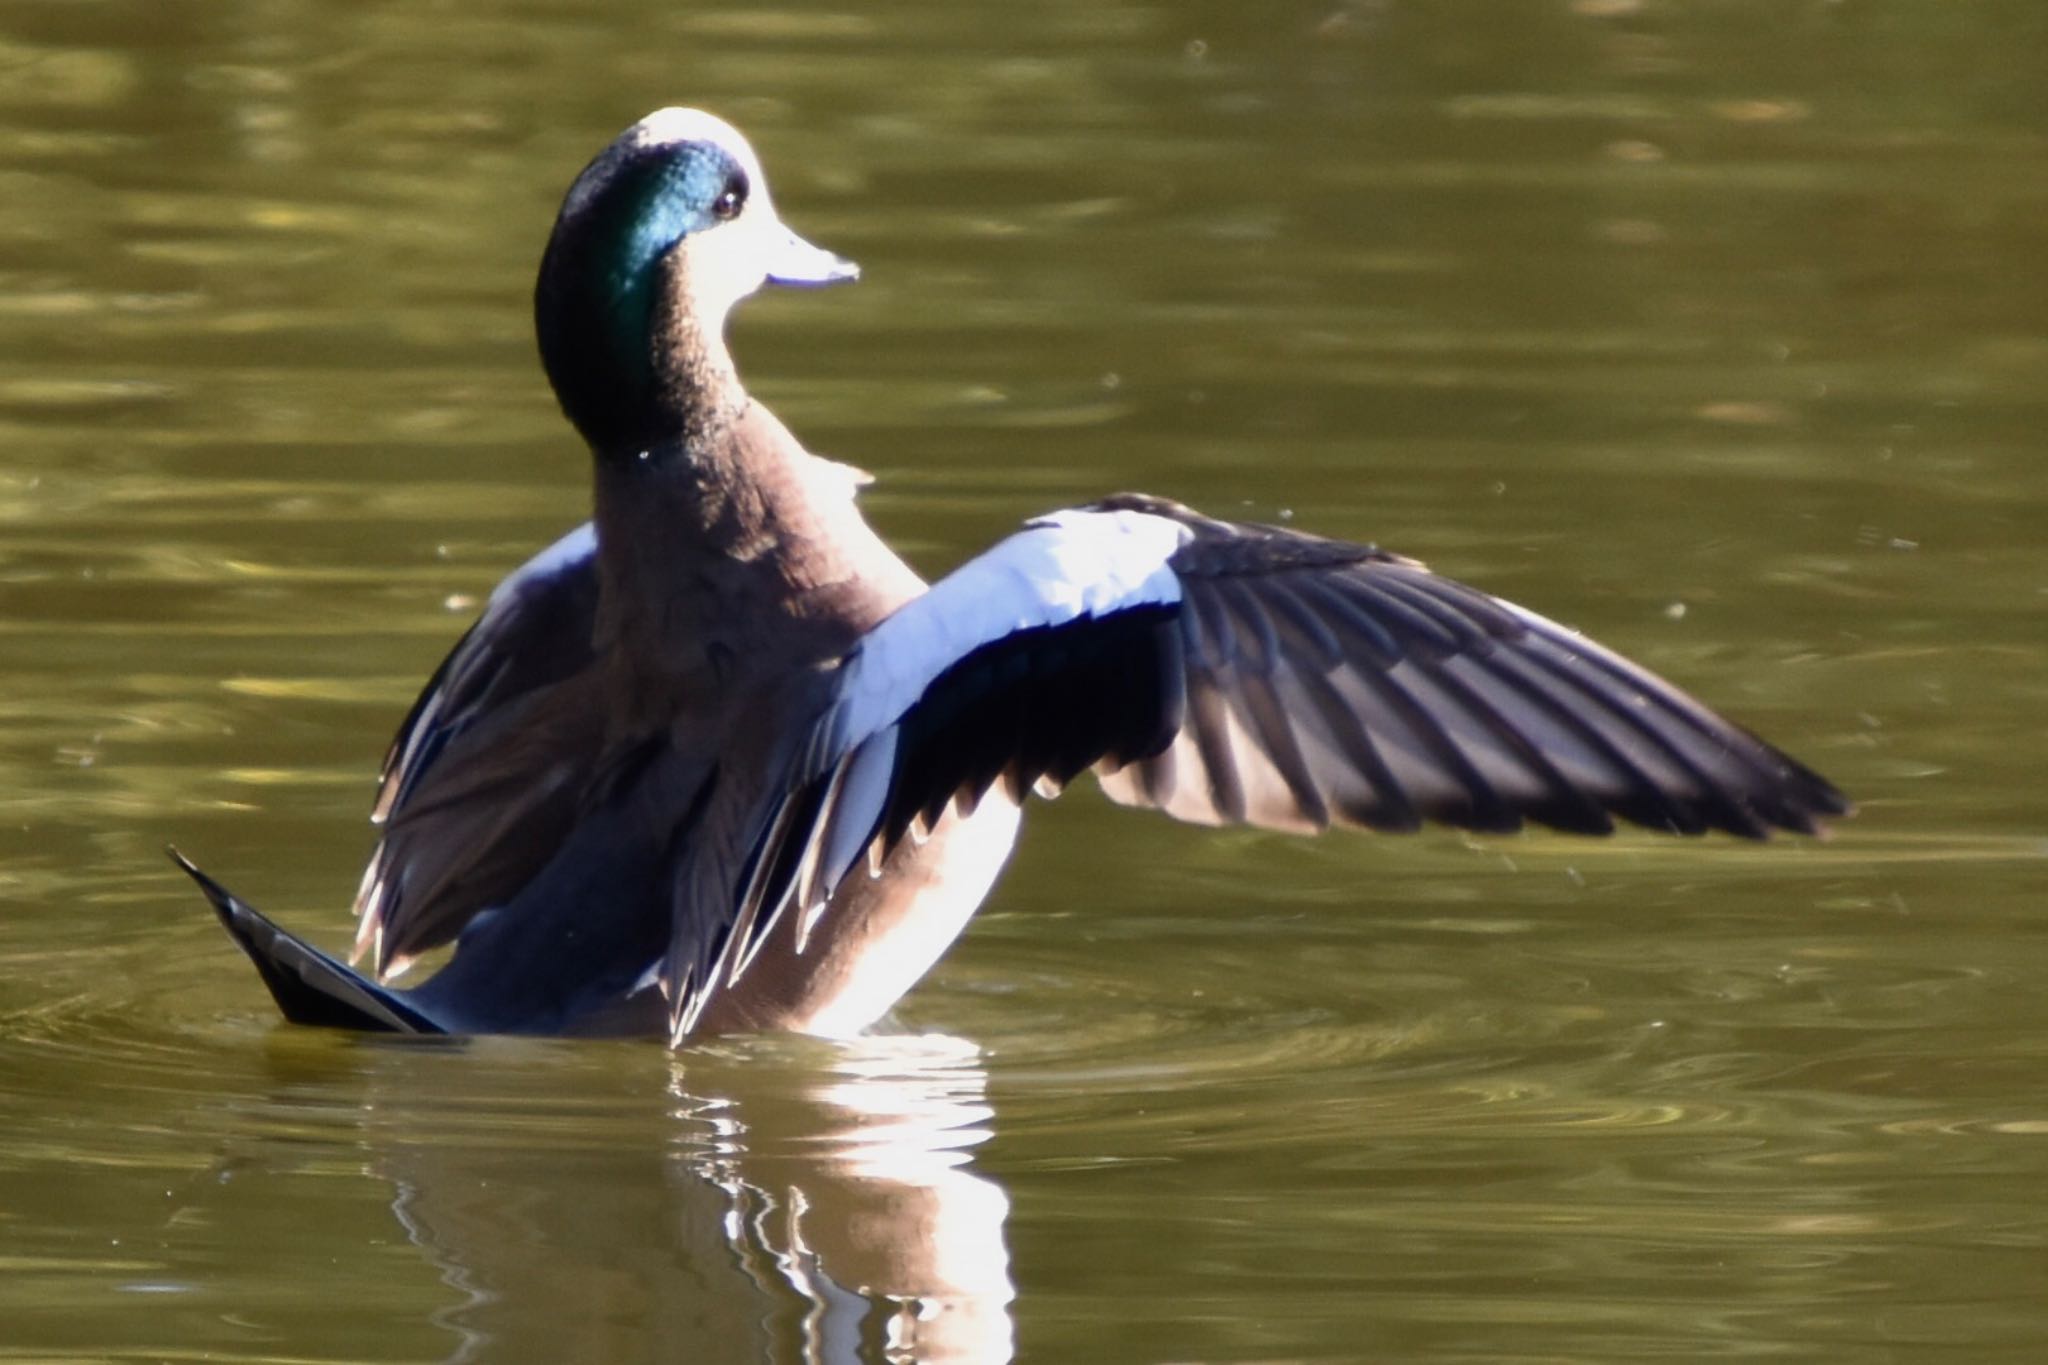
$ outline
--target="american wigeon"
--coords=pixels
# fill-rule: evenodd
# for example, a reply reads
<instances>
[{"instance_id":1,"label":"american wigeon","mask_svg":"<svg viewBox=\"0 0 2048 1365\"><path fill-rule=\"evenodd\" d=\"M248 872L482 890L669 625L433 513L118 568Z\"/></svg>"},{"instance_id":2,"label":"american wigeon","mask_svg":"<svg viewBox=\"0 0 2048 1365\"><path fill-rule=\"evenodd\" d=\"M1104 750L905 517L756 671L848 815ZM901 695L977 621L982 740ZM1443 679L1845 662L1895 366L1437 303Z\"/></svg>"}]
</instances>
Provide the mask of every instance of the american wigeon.
<instances>
[{"instance_id":1,"label":"american wigeon","mask_svg":"<svg viewBox=\"0 0 2048 1365\"><path fill-rule=\"evenodd\" d=\"M813 455L741 385L723 336L729 309L766 282L822 286L858 273L782 225L755 154L731 126L701 112L668 108L630 127L575 178L557 218L535 289L539 349L561 406L594 452L595 517L511 574L438 670L389 749L375 812L384 829L356 902L369 977L283 931L183 860L292 1020L416 1032L654 1033L679 1042L713 1032L778 1028L841 1036L866 1027L926 973L986 895L1013 843L1022 802L1093 769L1110 798L1195 822L1312 831L1337 823L1401 832L1430 821L1490 832L1536 823L1604 835L1617 818L1676 833L1811 831L1848 805L1824 779L1658 678L1557 624L1376 548L1209 518L1166 500L1127 494L1043 516L929 588L874 534L854 503L864 475ZM388 984L420 954L454 943L448 962L417 987Z\"/></svg>"}]
</instances>

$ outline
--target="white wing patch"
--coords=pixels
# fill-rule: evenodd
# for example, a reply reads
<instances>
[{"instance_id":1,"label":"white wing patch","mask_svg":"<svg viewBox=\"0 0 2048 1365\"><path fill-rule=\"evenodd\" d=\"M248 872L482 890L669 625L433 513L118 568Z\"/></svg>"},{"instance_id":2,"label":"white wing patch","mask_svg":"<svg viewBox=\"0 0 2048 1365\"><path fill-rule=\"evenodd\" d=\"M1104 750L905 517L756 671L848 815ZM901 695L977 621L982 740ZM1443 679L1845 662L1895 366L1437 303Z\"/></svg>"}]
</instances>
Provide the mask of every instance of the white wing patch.
<instances>
[{"instance_id":1,"label":"white wing patch","mask_svg":"<svg viewBox=\"0 0 2048 1365\"><path fill-rule=\"evenodd\" d=\"M1133 510L1095 511L1068 509L1042 517L946 577L870 631L846 663L836 698L809 756L820 772L863 740L901 718L944 671L977 649L1025 629L1058 625L1084 617L1099 617L1142 605L1178 602L1183 592L1168 561L1193 533L1171 519Z\"/></svg>"}]
</instances>

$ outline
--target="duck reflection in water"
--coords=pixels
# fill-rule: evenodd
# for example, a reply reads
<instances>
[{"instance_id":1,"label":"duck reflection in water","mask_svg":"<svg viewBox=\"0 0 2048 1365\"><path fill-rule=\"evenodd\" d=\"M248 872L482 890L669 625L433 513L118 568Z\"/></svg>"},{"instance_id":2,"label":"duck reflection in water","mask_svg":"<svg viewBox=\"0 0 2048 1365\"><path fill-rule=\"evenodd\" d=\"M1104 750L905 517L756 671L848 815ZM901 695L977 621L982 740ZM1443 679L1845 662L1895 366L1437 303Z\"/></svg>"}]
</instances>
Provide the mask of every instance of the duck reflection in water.
<instances>
[{"instance_id":1,"label":"duck reflection in water","mask_svg":"<svg viewBox=\"0 0 2048 1365\"><path fill-rule=\"evenodd\" d=\"M420 1033L660 1034L677 1044L737 1030L856 1035L915 983L960 932L1006 860L1027 794L1051 795L1089 769L1113 799L1194 822L1315 831L1337 824L1401 832L1430 821L1494 832L1535 821L1576 833L1608 834L1618 818L1675 833L1813 831L1847 804L1824 779L1651 674L1552 622L1373 547L1213 519L1161 498L1128 494L1045 515L929 588L873 533L854 504L865 474L813 455L741 385L723 336L730 309L765 283L822 285L854 279L854 266L801 240L777 217L758 158L734 129L705 113L671 108L631 126L573 181L544 254L534 301L541 354L557 399L594 454L595 517L508 577L431 681L391 747L375 812L385 827L356 901L367 976L290 935L185 863L293 1020ZM415 959L453 944L447 964L416 988L392 984Z\"/></svg>"},{"instance_id":2,"label":"duck reflection in water","mask_svg":"<svg viewBox=\"0 0 2048 1365\"><path fill-rule=\"evenodd\" d=\"M970 1153L990 1132L985 1075L973 1044L941 1036L883 1036L836 1043L693 1049L687 1071L673 1063L666 1101L651 1087L640 1101L615 1097L565 1112L559 1093L531 1108L495 1089L508 1074L476 1059L424 1055L412 1048L356 1050L370 1089L361 1110L371 1169L397 1186L392 1208L411 1239L461 1299L432 1318L459 1339L450 1361L695 1359L702 1360L1004 1362L1013 1354L1005 1193L971 1168ZM464 1075L427 1085L419 1072L454 1064ZM303 1160L303 1137L284 1159Z\"/></svg>"}]
</instances>

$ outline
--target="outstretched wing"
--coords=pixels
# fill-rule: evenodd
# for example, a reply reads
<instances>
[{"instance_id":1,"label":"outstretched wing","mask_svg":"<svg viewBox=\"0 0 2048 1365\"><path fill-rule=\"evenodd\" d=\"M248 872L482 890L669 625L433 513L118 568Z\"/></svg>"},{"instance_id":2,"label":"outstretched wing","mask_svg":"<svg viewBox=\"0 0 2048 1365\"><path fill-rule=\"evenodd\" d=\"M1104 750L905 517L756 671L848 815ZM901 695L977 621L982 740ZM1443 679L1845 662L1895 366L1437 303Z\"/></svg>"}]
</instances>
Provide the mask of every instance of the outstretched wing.
<instances>
[{"instance_id":1,"label":"outstretched wing","mask_svg":"<svg viewBox=\"0 0 2048 1365\"><path fill-rule=\"evenodd\" d=\"M1657 677L1555 623L1375 548L1207 518L1166 500L1126 495L1041 519L940 582L871 631L830 678L831 693L787 790L757 839L720 967L699 993L739 976L775 921L794 911L803 938L845 875L936 820L951 802L970 808L995 784L1050 794L1092 766L1112 798L1192 821L1314 831L1334 823L1406 831L1430 821L1485 831L1514 831L1526 820L1584 834L1610 833L1617 818L1675 833L1763 837L1776 828L1811 833L1849 806L1826 780ZM676 999L677 1023L686 1033L692 1001Z\"/></svg>"},{"instance_id":2,"label":"outstretched wing","mask_svg":"<svg viewBox=\"0 0 2048 1365\"><path fill-rule=\"evenodd\" d=\"M400 971L412 956L453 940L476 912L505 901L538 872L566 836L602 744L603 706L597 697L591 643L597 600L594 527L586 523L563 537L499 583L481 615L441 664L400 728L385 758L373 818L385 828L365 872L356 902L359 925L354 956L369 952L379 975Z\"/></svg>"}]
</instances>

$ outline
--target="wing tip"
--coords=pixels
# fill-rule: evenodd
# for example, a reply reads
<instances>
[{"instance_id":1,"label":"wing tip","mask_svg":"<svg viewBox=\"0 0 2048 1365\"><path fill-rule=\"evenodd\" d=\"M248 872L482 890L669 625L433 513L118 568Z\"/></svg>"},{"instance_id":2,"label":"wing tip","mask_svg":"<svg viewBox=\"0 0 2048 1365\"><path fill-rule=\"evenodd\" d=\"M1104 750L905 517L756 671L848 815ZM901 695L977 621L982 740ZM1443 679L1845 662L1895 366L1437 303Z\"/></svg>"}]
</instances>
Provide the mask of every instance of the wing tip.
<instances>
[{"instance_id":1,"label":"wing tip","mask_svg":"<svg viewBox=\"0 0 2048 1365\"><path fill-rule=\"evenodd\" d=\"M449 1030L391 992L360 976L327 954L301 940L240 899L172 845L166 845L167 857L199 887L231 938L252 962L283 1016L292 1023L373 1032L441 1034Z\"/></svg>"}]
</instances>

